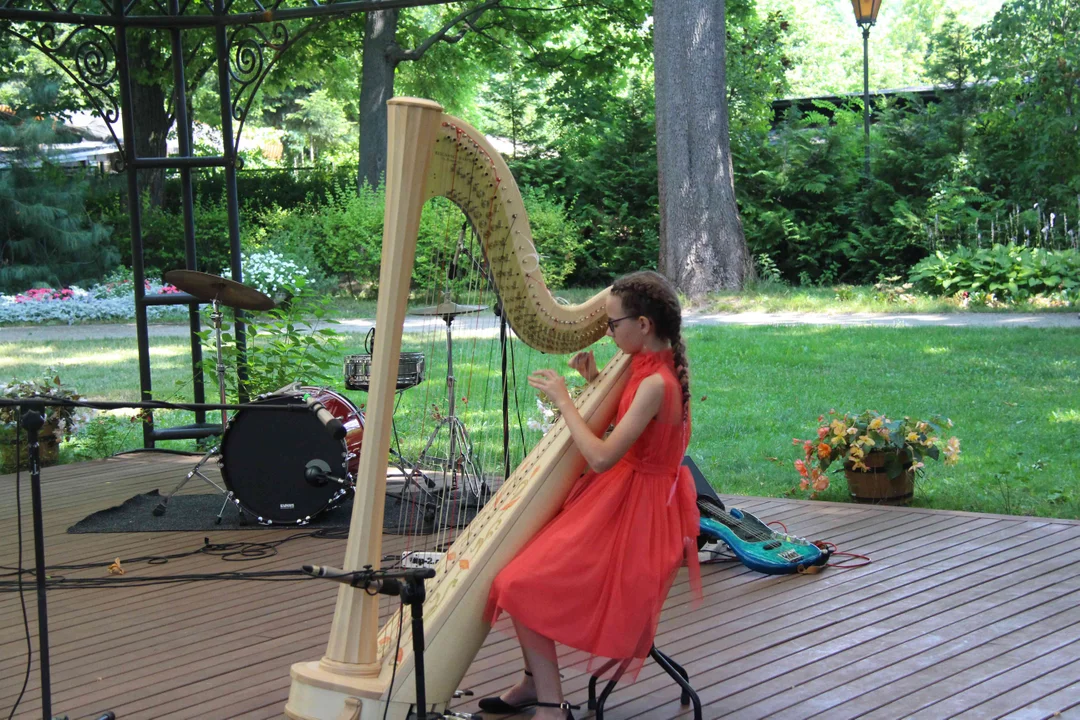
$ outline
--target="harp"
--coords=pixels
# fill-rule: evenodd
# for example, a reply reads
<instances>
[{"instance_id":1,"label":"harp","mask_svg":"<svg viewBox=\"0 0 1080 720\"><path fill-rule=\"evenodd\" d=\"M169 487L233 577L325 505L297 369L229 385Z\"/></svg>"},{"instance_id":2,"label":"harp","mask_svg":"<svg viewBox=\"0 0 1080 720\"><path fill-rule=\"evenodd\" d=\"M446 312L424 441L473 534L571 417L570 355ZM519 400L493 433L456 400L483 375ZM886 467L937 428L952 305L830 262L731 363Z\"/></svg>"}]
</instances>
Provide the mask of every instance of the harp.
<instances>
[{"instance_id":1,"label":"harp","mask_svg":"<svg viewBox=\"0 0 1080 720\"><path fill-rule=\"evenodd\" d=\"M422 206L433 196L445 197L463 209L482 243L510 326L523 342L545 352L567 353L585 348L605 333L607 290L578 305L559 305L545 286L519 191L504 161L480 133L462 121L444 114L437 102L398 97L388 102L388 150L383 244L376 323L383 330L373 356L365 432L344 568L379 567L395 379ZM429 711L444 711L489 631L482 614L493 577L556 512L585 464L561 420L540 441L450 547L427 586L424 616L426 694ZM395 614L380 630L377 598L344 585L340 588L326 653L322 660L293 664L286 716L301 720L406 720L415 701L415 675L407 608L398 647L399 617ZM619 352L575 403L593 431L608 427L615 414L620 393L628 378L629 357Z\"/></svg>"}]
</instances>

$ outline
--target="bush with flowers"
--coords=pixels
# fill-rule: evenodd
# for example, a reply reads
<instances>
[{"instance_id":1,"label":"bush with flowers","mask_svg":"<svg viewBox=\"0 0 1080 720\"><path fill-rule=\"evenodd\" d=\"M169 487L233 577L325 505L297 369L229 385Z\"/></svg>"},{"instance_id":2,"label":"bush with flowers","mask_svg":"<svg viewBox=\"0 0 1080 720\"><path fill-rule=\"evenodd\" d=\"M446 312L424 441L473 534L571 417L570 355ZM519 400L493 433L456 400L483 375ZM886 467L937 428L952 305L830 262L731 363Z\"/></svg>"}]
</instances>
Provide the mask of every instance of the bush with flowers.
<instances>
[{"instance_id":1,"label":"bush with flowers","mask_svg":"<svg viewBox=\"0 0 1080 720\"><path fill-rule=\"evenodd\" d=\"M871 409L859 414L848 413L841 415L831 409L828 414L819 416L816 438L809 440L793 439L793 444L802 447L804 457L795 461L794 466L801 477L800 488L818 493L829 488L828 468L837 460L842 460L845 467L854 470L868 471L867 458L871 453L882 453L884 457L884 468L890 479L895 479L909 467L918 474L922 473L926 457L937 461L943 454L945 465L955 464L960 454L959 440L954 436L943 442L945 431L954 425L950 419L936 415L927 420L918 420L905 416L900 419L892 419Z\"/></svg>"},{"instance_id":2,"label":"bush with flowers","mask_svg":"<svg viewBox=\"0 0 1080 720\"><path fill-rule=\"evenodd\" d=\"M57 371L49 366L40 377L26 380L13 379L7 384L0 383L0 397L11 399L41 398L55 400L79 400L80 396L74 388L64 386ZM89 409L71 406L55 406L49 405L44 407L44 425L41 433L50 433L55 443L68 441L80 431L93 414ZM21 420L21 408L17 406L1 406L0 411L0 439L5 446L15 440ZM0 471L9 472L14 470L14 456L1 452ZM21 465L25 463L25 439L20 456ZM47 444L46 438L43 434L41 440L43 449Z\"/></svg>"},{"instance_id":3,"label":"bush with flowers","mask_svg":"<svg viewBox=\"0 0 1080 720\"><path fill-rule=\"evenodd\" d=\"M25 323L39 324L48 323L74 324L79 322L129 320L134 319L135 307L133 285L130 271L123 271L120 275L112 274L103 281L87 290L77 287L57 289L47 288L34 288L12 296L0 295L0 324ZM146 311L151 320L182 319L187 313L186 306L149 306ZM148 294L167 294L179 292L174 286L147 279L144 287Z\"/></svg>"},{"instance_id":4,"label":"bush with flowers","mask_svg":"<svg viewBox=\"0 0 1080 720\"><path fill-rule=\"evenodd\" d=\"M286 255L267 249L242 254L243 282L272 297L279 298L284 295L289 295L292 288L310 283L312 276L308 269ZM221 276L232 279L231 269L226 268L221 271Z\"/></svg>"}]
</instances>

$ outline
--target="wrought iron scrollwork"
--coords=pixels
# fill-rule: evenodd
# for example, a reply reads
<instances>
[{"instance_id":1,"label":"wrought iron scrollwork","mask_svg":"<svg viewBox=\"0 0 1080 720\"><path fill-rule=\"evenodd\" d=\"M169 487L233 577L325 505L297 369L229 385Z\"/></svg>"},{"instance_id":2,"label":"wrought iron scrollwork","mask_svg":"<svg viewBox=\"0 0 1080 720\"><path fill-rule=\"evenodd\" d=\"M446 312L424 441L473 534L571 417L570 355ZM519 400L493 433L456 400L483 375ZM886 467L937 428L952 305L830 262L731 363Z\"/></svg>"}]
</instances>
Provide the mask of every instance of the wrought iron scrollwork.
<instances>
[{"instance_id":1,"label":"wrought iron scrollwork","mask_svg":"<svg viewBox=\"0 0 1080 720\"><path fill-rule=\"evenodd\" d=\"M233 84L232 115L239 123L235 136L234 149L238 150L240 137L252 102L262 84L280 57L301 39L327 22L329 18L319 18L312 21L293 35L284 23L274 22L268 32L259 26L245 25L236 27L228 39L231 53L229 73Z\"/></svg>"},{"instance_id":2,"label":"wrought iron scrollwork","mask_svg":"<svg viewBox=\"0 0 1080 720\"><path fill-rule=\"evenodd\" d=\"M115 85L118 72L115 44L112 38L102 27L93 25L80 25L62 35L58 35L55 23L44 23L36 26L21 24L0 27L43 53L72 79L94 107L107 126L118 151L122 151L122 146L114 126L120 120L120 107L115 92Z\"/></svg>"}]
</instances>

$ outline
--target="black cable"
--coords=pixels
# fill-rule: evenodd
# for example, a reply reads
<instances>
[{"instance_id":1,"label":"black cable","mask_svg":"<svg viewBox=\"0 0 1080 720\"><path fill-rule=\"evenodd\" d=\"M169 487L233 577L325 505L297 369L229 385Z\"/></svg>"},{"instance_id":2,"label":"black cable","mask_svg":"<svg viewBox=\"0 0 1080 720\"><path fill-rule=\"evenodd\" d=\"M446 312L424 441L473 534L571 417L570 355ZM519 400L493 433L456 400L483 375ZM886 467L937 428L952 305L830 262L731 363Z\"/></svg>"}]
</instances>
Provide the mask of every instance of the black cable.
<instances>
[{"instance_id":1,"label":"black cable","mask_svg":"<svg viewBox=\"0 0 1080 720\"><path fill-rule=\"evenodd\" d=\"M276 580L289 579L300 571L284 571L207 573L183 575L134 578L68 578L58 575L56 571L97 569L111 566L113 562L95 562L77 564L55 565L46 568L50 575L46 583L58 588L93 587L105 587L124 584L137 585L170 584L183 581L210 580ZM309 532L296 533L280 540L260 543L242 542L215 544L205 537L203 546L191 551L158 556L143 556L119 560L120 566L141 563L160 565L170 561L200 554L215 556L226 562L235 562L262 559L276 555L279 546L288 541L309 537L319 539L346 539L348 535L346 528L336 529L321 529ZM20 584L24 575L35 577L34 570L23 568L20 556L19 567L0 566L0 570L6 570L0 577L16 576ZM0 592L8 591L16 584L12 581L2 580L0 584Z\"/></svg>"},{"instance_id":2,"label":"black cable","mask_svg":"<svg viewBox=\"0 0 1080 720\"><path fill-rule=\"evenodd\" d=\"M27 650L26 670L22 687L9 715L8 720L12 720L27 688L32 666L32 644L25 601L21 571L18 577L18 589L22 613ZM21 508L21 422L17 421L16 432L16 497L17 519L18 565L22 568L23 558L23 542Z\"/></svg>"}]
</instances>

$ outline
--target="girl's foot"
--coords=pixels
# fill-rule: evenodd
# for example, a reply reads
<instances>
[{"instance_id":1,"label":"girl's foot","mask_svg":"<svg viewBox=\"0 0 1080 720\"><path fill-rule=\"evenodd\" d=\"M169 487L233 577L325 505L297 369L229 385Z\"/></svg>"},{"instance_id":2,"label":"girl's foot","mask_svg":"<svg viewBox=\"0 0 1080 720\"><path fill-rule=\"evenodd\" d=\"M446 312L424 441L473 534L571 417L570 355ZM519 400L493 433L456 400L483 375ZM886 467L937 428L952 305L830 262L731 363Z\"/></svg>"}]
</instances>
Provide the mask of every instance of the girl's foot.
<instances>
[{"instance_id":1,"label":"girl's foot","mask_svg":"<svg viewBox=\"0 0 1080 720\"><path fill-rule=\"evenodd\" d=\"M498 697L482 698L478 703L481 710L485 712L497 714L510 714L534 706L537 700L536 688L531 674L526 670L520 682Z\"/></svg>"}]
</instances>

